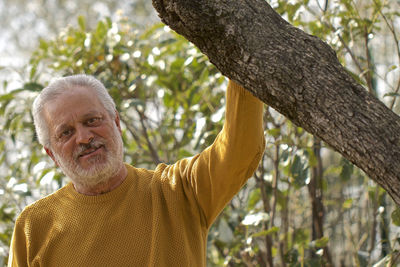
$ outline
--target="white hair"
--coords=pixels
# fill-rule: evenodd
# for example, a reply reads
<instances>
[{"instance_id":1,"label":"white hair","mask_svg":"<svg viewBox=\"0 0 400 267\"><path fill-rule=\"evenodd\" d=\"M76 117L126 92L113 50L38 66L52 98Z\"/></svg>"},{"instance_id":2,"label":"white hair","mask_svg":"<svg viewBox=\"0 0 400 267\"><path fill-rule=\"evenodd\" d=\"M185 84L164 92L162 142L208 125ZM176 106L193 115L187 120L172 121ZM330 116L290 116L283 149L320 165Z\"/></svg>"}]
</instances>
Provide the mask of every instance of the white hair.
<instances>
[{"instance_id":1,"label":"white hair","mask_svg":"<svg viewBox=\"0 0 400 267\"><path fill-rule=\"evenodd\" d=\"M50 147L50 139L49 128L43 114L43 109L48 102L55 99L62 94L66 90L70 90L76 87L85 87L94 89L95 93L102 104L111 117L115 116L116 107L114 102L107 90L101 82L92 76L81 74L75 75L59 78L50 83L47 87L44 88L34 101L32 110L35 128L39 143L46 147Z\"/></svg>"}]
</instances>

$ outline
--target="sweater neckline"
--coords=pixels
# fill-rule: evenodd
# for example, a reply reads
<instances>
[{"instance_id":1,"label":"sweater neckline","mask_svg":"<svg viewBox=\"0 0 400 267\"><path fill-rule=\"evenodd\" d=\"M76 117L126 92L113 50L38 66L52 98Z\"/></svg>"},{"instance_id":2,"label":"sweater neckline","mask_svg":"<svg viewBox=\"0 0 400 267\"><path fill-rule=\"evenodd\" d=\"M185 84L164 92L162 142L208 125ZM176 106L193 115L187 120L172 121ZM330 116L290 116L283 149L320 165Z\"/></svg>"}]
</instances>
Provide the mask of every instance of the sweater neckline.
<instances>
[{"instance_id":1,"label":"sweater neckline","mask_svg":"<svg viewBox=\"0 0 400 267\"><path fill-rule=\"evenodd\" d=\"M133 174L133 167L125 163L125 167L127 168L127 175L123 182L117 187L111 191L103 194L91 196L82 194L77 192L74 187L72 182L69 182L66 186L66 193L69 198L74 201L77 201L83 204L93 204L112 201L118 200L119 198L123 197L124 193L128 190Z\"/></svg>"}]
</instances>

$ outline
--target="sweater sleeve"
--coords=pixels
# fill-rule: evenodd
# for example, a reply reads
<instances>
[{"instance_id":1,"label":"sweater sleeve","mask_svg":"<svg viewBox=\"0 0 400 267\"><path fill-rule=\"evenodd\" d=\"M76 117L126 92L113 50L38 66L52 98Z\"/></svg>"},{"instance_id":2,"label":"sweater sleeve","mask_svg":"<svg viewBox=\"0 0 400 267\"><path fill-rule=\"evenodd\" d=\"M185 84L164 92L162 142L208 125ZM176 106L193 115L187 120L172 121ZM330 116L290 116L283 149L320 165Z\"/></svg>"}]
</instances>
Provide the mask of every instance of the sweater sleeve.
<instances>
[{"instance_id":1,"label":"sweater sleeve","mask_svg":"<svg viewBox=\"0 0 400 267\"><path fill-rule=\"evenodd\" d=\"M23 227L19 221L19 218L16 223L11 241L10 251L9 256L8 263L8 267L13 267L28 266L28 261L27 263L28 258L27 251L27 244L26 238Z\"/></svg>"},{"instance_id":2,"label":"sweater sleeve","mask_svg":"<svg viewBox=\"0 0 400 267\"><path fill-rule=\"evenodd\" d=\"M226 205L241 188L247 180L252 176L258 165L264 151L265 143L262 120L263 112L263 103L242 87L233 81L229 81L226 96L226 104L225 119L223 129L217 136L213 144L201 153L197 155L181 166L182 178L187 180L183 181L192 191L202 213L207 228L209 228L218 215Z\"/></svg>"}]
</instances>

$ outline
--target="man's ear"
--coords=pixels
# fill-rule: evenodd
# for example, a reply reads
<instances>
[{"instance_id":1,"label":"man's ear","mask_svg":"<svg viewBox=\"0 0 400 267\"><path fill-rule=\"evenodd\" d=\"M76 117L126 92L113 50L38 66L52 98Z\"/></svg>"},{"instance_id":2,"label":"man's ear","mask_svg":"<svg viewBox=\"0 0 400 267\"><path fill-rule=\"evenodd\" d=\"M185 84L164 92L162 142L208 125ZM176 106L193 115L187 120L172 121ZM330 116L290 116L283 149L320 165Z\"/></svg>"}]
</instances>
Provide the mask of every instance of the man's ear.
<instances>
[{"instance_id":1,"label":"man's ear","mask_svg":"<svg viewBox=\"0 0 400 267\"><path fill-rule=\"evenodd\" d=\"M59 165L55 157L54 156L53 152L48 148L46 147L44 147L45 150L48 155L49 155L56 165L58 167Z\"/></svg>"},{"instance_id":2,"label":"man's ear","mask_svg":"<svg viewBox=\"0 0 400 267\"><path fill-rule=\"evenodd\" d=\"M120 133L122 136L122 132L120 124L120 118L119 114L117 110L115 110L115 120L114 120L119 132L120 132Z\"/></svg>"}]
</instances>

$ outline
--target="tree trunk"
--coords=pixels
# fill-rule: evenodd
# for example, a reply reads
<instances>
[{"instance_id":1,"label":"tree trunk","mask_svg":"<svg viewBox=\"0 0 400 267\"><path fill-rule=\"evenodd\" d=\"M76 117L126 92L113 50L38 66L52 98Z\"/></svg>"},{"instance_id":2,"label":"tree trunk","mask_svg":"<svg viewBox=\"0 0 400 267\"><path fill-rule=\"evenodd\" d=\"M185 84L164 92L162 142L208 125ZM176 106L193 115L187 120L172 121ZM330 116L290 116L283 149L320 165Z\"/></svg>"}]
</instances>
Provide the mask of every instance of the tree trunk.
<instances>
[{"instance_id":1,"label":"tree trunk","mask_svg":"<svg viewBox=\"0 0 400 267\"><path fill-rule=\"evenodd\" d=\"M323 167L321 153L321 142L318 138L314 137L314 142L313 149L314 155L316 159L316 165L312 168L311 175L311 180L308 186L312 209L312 240L320 239L324 237L324 213L325 211L323 201ZM332 260L328 246L323 248L323 256L325 261L321 266L334 266ZM315 257L314 253L311 257Z\"/></svg>"},{"instance_id":2,"label":"tree trunk","mask_svg":"<svg viewBox=\"0 0 400 267\"><path fill-rule=\"evenodd\" d=\"M324 141L364 171L387 191L398 205L400 205L400 118L377 99L370 94L350 76L339 62L334 51L324 42L292 26L283 19L263 0L153 0L153 4L163 22L195 44L225 76L238 82L261 100L272 107L309 132Z\"/></svg>"},{"instance_id":3,"label":"tree trunk","mask_svg":"<svg viewBox=\"0 0 400 267\"><path fill-rule=\"evenodd\" d=\"M271 214L270 199L267 194L265 180L264 182L264 178L265 172L264 167L261 163L260 167L261 173L260 177L259 177L255 175L260 190L263 203L263 205L265 213ZM272 250L273 244L272 240L271 235L266 235L265 238L265 245L266 251L265 256L266 260L266 264L265 266L271 267L275 266L273 264L273 259ZM269 226L267 222L264 225L264 230L268 230ZM264 160L264 156L262 160L263 162Z\"/></svg>"}]
</instances>

